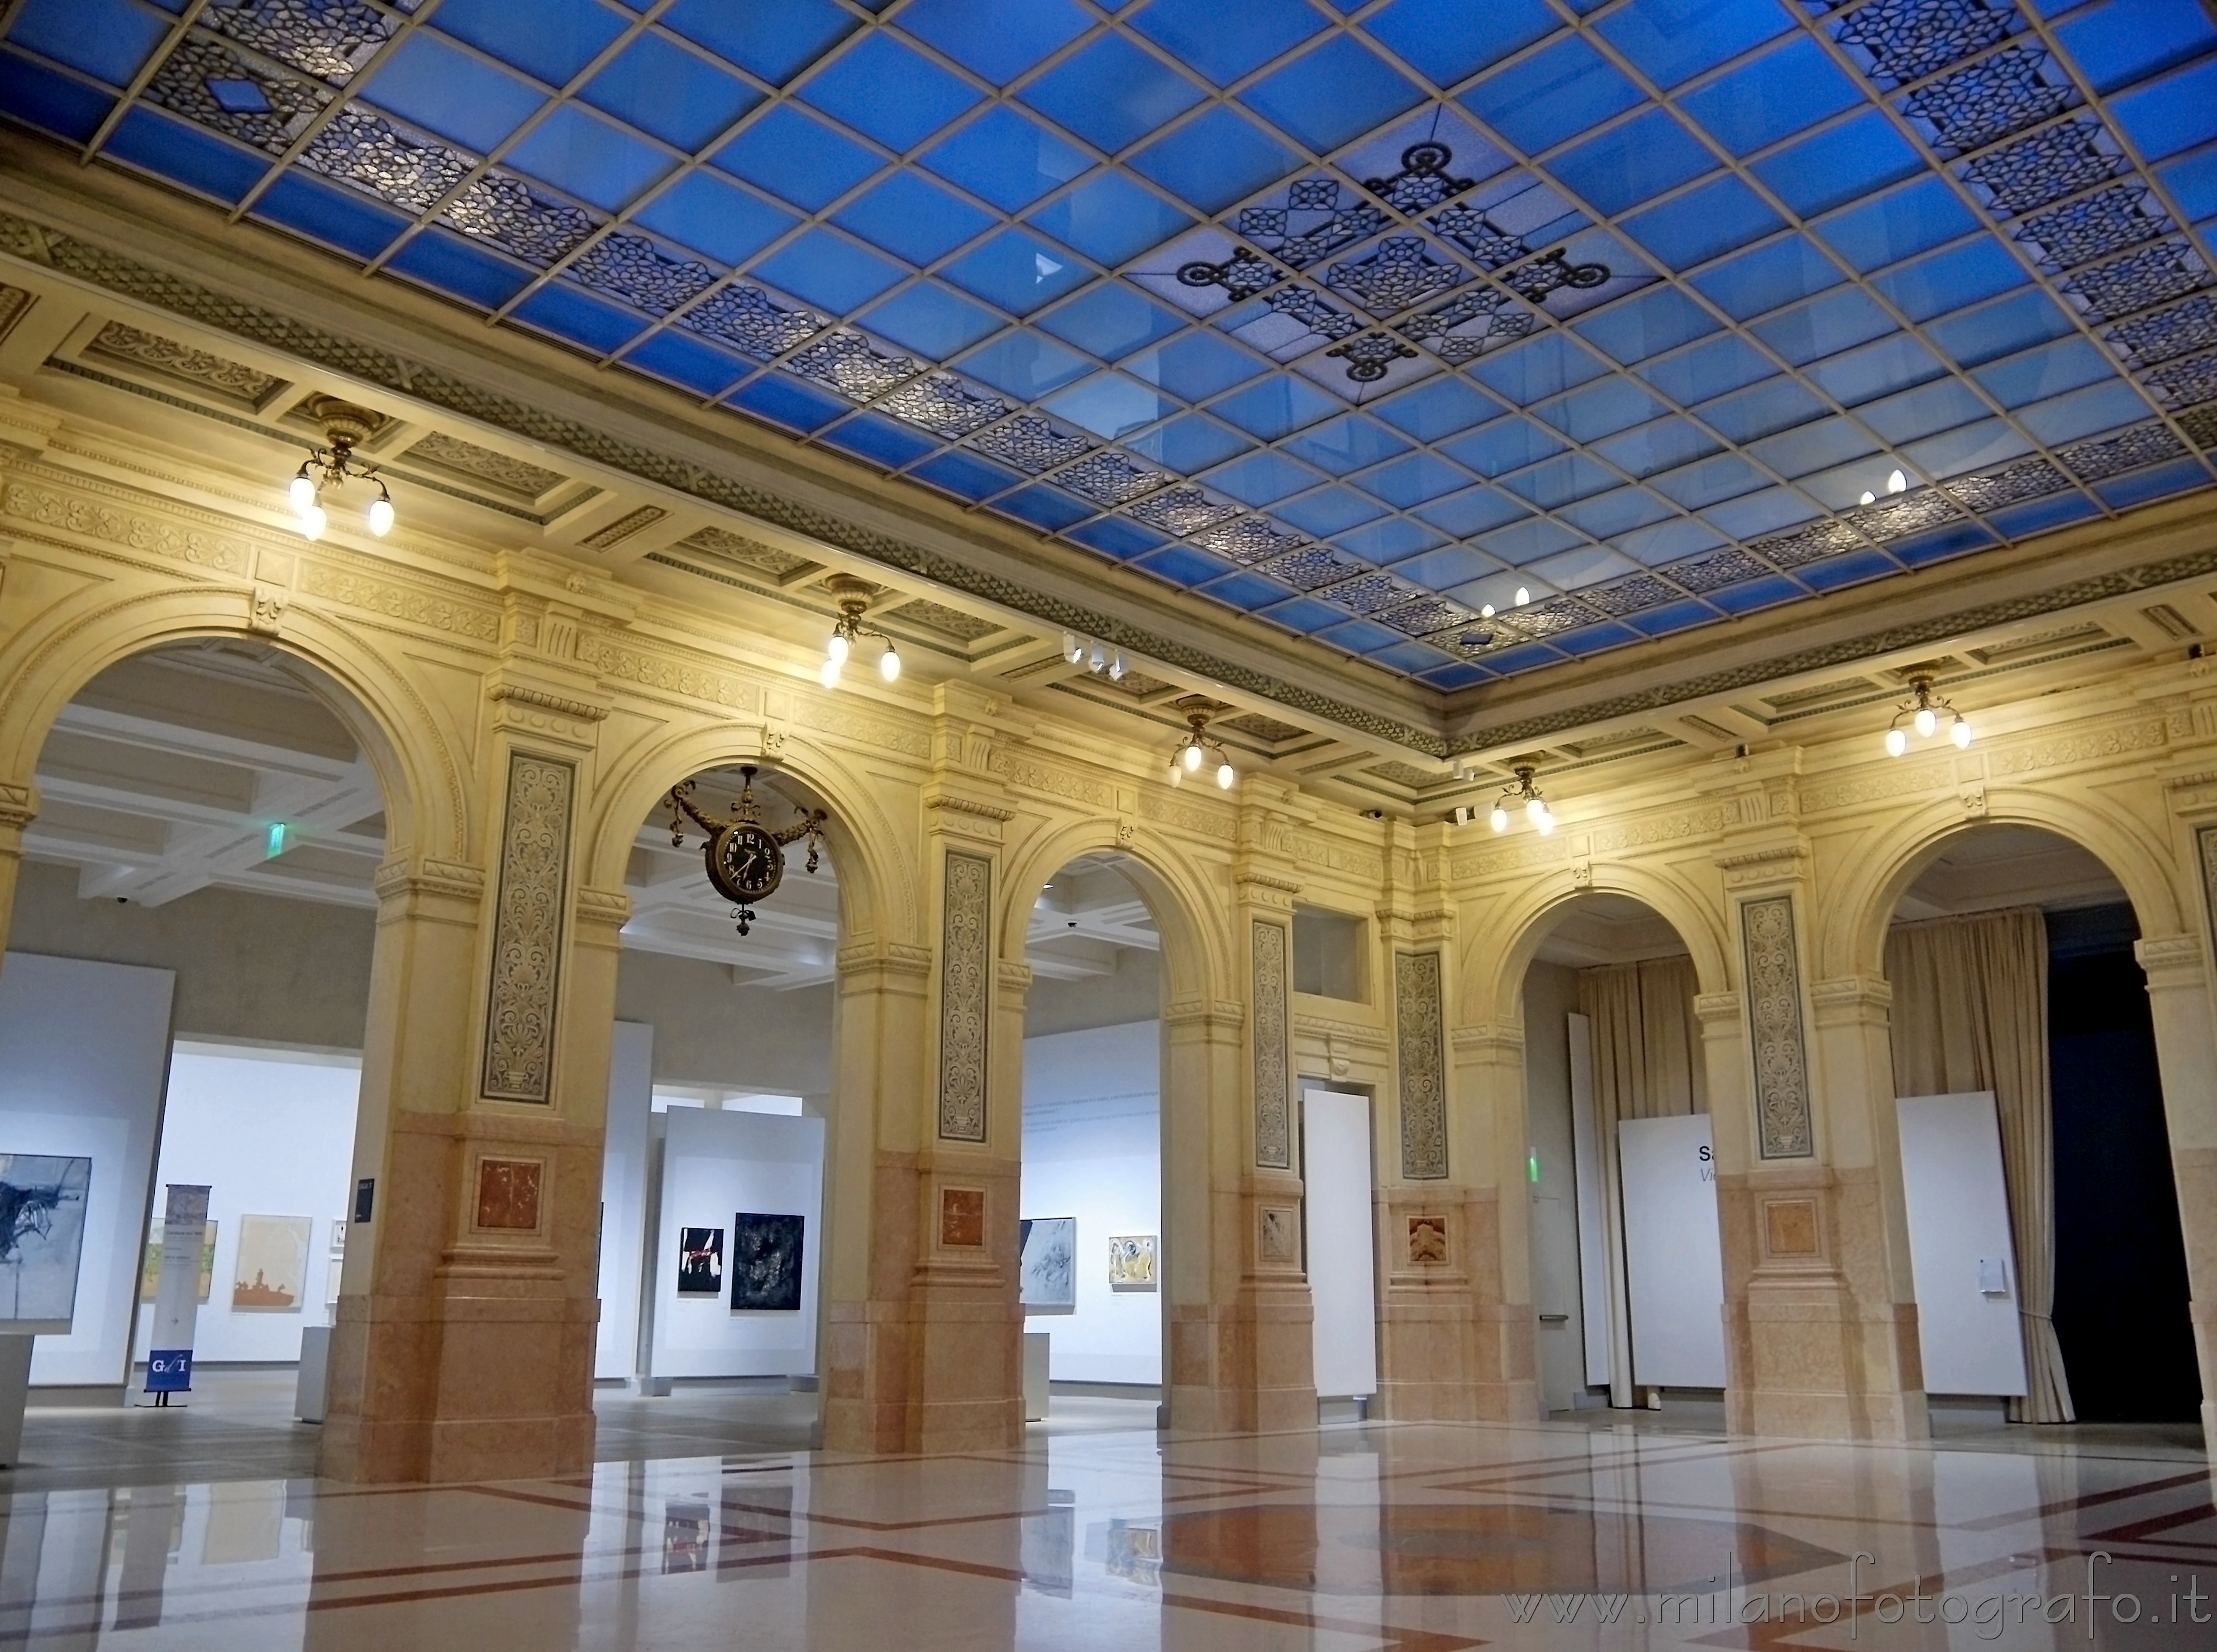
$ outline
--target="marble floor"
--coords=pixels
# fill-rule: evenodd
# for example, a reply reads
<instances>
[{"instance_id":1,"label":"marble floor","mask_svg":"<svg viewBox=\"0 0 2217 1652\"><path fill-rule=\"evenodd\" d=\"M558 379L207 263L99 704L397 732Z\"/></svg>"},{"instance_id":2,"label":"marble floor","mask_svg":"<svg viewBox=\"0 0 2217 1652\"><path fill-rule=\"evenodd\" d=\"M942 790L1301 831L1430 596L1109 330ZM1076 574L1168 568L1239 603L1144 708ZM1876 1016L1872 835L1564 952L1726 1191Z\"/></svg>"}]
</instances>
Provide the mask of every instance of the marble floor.
<instances>
[{"instance_id":1,"label":"marble floor","mask_svg":"<svg viewBox=\"0 0 2217 1652\"><path fill-rule=\"evenodd\" d=\"M32 1414L24 1469L0 1477L0 1646L207 1652L781 1648L935 1652L941 1649L1370 1649L1732 1647L1769 1649L2217 1649L2217 1518L2209 1464L2192 1429L1986 1430L1908 1449L1757 1440L1579 1418L1523 1427L1363 1424L1281 1434L1158 1439L1133 1402L1071 1398L1016 1451L907 1459L829 1456L765 1443L794 1418L744 1396L602 1396L604 1459L590 1473L553 1480L410 1489L345 1488L312 1478L313 1430L282 1422L252 1379L208 1398L166 1435L146 1415Z\"/></svg>"}]
</instances>

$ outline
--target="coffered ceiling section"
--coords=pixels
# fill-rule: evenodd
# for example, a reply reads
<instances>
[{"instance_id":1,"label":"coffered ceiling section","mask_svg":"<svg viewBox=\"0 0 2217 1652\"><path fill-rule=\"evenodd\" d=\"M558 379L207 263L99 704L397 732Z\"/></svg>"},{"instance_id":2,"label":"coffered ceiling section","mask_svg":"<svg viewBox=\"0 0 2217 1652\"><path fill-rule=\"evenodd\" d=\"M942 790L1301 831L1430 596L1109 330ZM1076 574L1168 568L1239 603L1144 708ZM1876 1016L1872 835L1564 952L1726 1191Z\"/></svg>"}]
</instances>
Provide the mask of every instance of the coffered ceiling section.
<instances>
[{"instance_id":1,"label":"coffered ceiling section","mask_svg":"<svg viewBox=\"0 0 2217 1652\"><path fill-rule=\"evenodd\" d=\"M2198 0L21 0L0 48L0 111L70 145L531 330L1438 688L1453 690L1808 597L2209 484L2217 432L2217 306L2208 233L2217 215L2217 28Z\"/></svg>"}]
</instances>

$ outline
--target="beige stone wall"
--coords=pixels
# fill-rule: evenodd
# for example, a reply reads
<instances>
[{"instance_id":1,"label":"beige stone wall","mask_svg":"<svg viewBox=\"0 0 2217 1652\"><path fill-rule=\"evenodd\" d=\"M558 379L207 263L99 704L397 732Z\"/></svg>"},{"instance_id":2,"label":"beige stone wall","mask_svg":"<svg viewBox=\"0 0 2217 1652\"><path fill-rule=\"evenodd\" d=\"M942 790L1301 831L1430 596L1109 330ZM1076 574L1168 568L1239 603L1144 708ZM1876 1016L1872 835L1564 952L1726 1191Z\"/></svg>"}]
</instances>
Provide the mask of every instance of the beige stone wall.
<instances>
[{"instance_id":1,"label":"beige stone wall","mask_svg":"<svg viewBox=\"0 0 2217 1652\"><path fill-rule=\"evenodd\" d=\"M193 498L189 478L49 449L58 421L11 408L0 455L0 920L9 909L40 745L59 708L106 665L170 640L250 633L316 663L380 778L389 829L370 977L357 1176L378 1180L378 1215L348 1254L325 1467L363 1479L543 1471L587 1461L600 1145L627 854L639 822L675 780L740 760L787 771L830 806L843 909L831 1091L826 1439L863 1450L960 1449L1019 1438L1013 1273L1027 917L1041 885L1077 854L1121 850L1162 930L1170 1405L1179 1427L1269 1427L1313 1420L1292 1088L1301 1073L1371 1088L1376 1107L1383 1410L1396 1417L1528 1417L1538 1407L1525 1158L1524 971L1553 910L1587 890L1636 897L1676 925L1695 961L1720 1166L1734 1426L1767 1432L1909 1437L1924 1426L1892 1116L1880 945L1893 903L1939 843L1984 820L2044 825L2101 855L2140 910L2208 1372L2217 1263L2217 1066L2197 828L2217 820L2217 687L2197 661L2124 665L1990 714L1972 751L1887 762L1865 736L1597 771L1558 801L1555 835L1356 815L1266 772L1224 797L1167 788L1152 724L1119 739L1024 706L973 679L820 689L790 649L623 582L509 546L306 543ZM1296 898L1368 919L1368 1002L1292 993L1281 933Z\"/></svg>"}]
</instances>

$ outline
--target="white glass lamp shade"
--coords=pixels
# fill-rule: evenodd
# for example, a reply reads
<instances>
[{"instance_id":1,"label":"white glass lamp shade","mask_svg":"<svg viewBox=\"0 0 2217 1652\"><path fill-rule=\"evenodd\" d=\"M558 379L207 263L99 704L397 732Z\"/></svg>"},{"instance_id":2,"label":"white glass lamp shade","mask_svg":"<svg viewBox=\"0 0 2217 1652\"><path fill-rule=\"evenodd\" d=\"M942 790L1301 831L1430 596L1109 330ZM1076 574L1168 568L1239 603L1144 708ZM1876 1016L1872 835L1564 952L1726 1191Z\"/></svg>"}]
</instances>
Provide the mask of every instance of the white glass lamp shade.
<instances>
[{"instance_id":1,"label":"white glass lamp shade","mask_svg":"<svg viewBox=\"0 0 2217 1652\"><path fill-rule=\"evenodd\" d=\"M1888 730L1885 737L1885 746L1889 756L1899 757L1905 754L1907 747L1906 733L1898 726Z\"/></svg>"},{"instance_id":2,"label":"white glass lamp shade","mask_svg":"<svg viewBox=\"0 0 2217 1652\"><path fill-rule=\"evenodd\" d=\"M894 681L899 678L901 669L900 657L893 645L889 641L881 654L879 667L881 676L887 682Z\"/></svg>"},{"instance_id":3,"label":"white glass lamp shade","mask_svg":"<svg viewBox=\"0 0 2217 1652\"><path fill-rule=\"evenodd\" d=\"M1510 823L1510 817L1505 807L1498 803L1491 811L1489 819L1491 829L1496 834L1505 832Z\"/></svg>"}]
</instances>

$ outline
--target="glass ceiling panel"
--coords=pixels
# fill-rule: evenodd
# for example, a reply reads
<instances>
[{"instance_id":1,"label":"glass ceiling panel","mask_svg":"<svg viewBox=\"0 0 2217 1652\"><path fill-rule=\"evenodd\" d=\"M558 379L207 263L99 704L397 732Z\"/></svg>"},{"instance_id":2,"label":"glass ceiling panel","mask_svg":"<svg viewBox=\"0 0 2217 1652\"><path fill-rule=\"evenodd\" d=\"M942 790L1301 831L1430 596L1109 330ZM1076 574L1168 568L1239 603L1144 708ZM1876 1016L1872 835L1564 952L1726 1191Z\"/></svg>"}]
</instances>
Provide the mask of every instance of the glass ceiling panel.
<instances>
[{"instance_id":1,"label":"glass ceiling panel","mask_svg":"<svg viewBox=\"0 0 2217 1652\"><path fill-rule=\"evenodd\" d=\"M697 398L1150 574L1207 602L1449 688L1724 620L2210 484L2217 435L2217 28L2198 0L1393 0L1366 8L1302 0L680 1L661 9L590 0L221 0L185 15L152 0L23 0L0 40L0 116Z\"/></svg>"}]
</instances>

